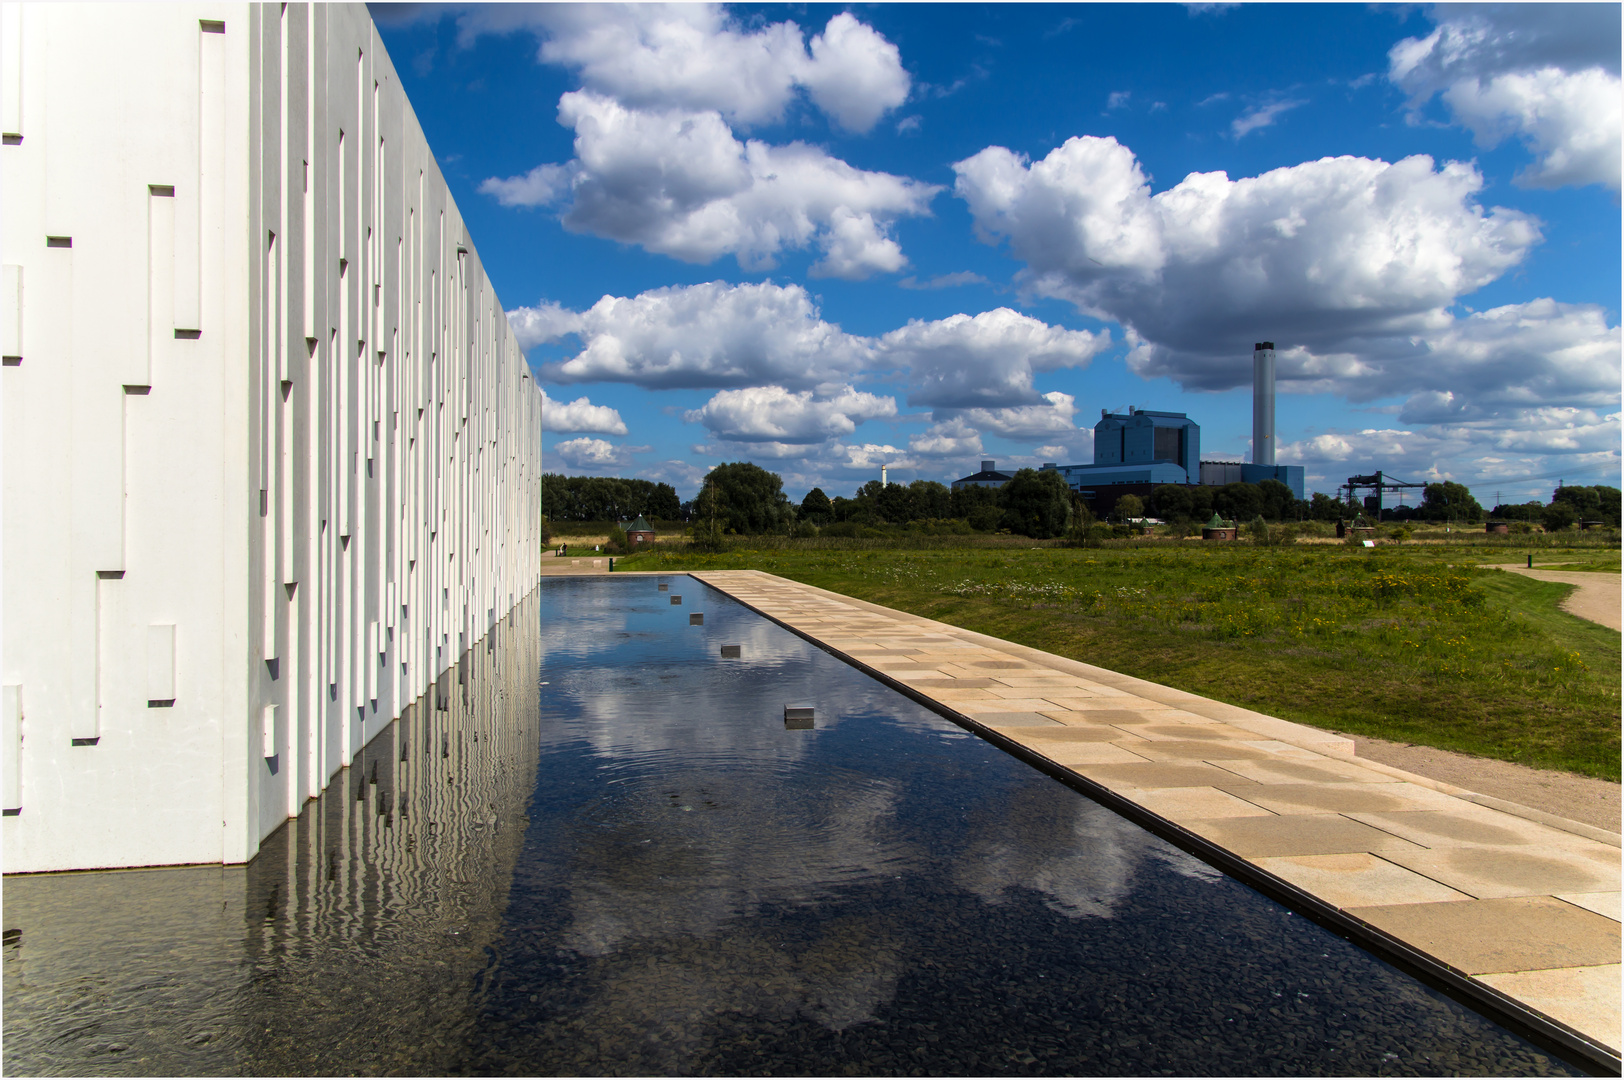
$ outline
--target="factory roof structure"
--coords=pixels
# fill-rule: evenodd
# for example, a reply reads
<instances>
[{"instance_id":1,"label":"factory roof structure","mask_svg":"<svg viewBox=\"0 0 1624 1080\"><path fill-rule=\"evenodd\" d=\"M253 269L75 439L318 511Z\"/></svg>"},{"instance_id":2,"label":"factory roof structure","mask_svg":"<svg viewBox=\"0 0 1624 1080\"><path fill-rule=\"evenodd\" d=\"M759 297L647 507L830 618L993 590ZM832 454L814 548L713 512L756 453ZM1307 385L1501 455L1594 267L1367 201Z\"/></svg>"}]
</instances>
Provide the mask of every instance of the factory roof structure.
<instances>
[{"instance_id":1,"label":"factory roof structure","mask_svg":"<svg viewBox=\"0 0 1624 1080\"><path fill-rule=\"evenodd\" d=\"M968 486L991 487L1000 487L1012 478L1012 474L999 471L995 468L996 460L982 460L980 471L952 482L951 488L955 490Z\"/></svg>"}]
</instances>

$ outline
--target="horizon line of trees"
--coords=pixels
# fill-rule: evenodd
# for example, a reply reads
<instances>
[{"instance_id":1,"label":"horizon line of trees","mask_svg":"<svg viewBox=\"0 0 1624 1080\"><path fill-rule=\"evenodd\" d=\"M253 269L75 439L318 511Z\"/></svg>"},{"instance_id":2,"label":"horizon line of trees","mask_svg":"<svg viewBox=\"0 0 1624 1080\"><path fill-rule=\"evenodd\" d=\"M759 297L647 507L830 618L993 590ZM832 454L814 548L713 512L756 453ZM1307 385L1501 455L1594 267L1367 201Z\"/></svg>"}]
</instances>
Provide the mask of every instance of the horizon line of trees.
<instances>
[{"instance_id":1,"label":"horizon line of trees","mask_svg":"<svg viewBox=\"0 0 1624 1080\"><path fill-rule=\"evenodd\" d=\"M1004 530L1035 538L1060 537L1075 523L1095 521L1095 511L1054 472L1023 468L1000 488L968 486L955 490L938 481L916 480L906 484L866 481L848 499L813 487L797 505L785 494L781 476L746 461L713 467L694 499L682 502L670 484L631 479L543 474L543 504L545 516L558 521L629 520L637 516L689 522L716 534L791 533L806 526L855 532L860 528L958 524L956 531L990 532ZM1115 499L1108 516L1121 521L1150 516L1178 525L1203 522L1215 514L1228 521L1336 521L1363 516L1365 507L1316 492L1308 499L1297 499L1285 484L1271 479L1255 484L1240 482L1219 486L1167 484L1156 487L1146 497L1128 493ZM1558 486L1550 503L1501 504L1487 513L1465 485L1448 481L1425 485L1419 505L1383 508L1383 521L1529 521L1555 531L1585 520L1620 525L1620 490L1605 486Z\"/></svg>"},{"instance_id":2,"label":"horizon line of trees","mask_svg":"<svg viewBox=\"0 0 1624 1080\"><path fill-rule=\"evenodd\" d=\"M683 505L673 485L638 479L578 476L544 473L542 477L542 511L544 518L554 521L628 521L640 516L670 520L679 519Z\"/></svg>"}]
</instances>

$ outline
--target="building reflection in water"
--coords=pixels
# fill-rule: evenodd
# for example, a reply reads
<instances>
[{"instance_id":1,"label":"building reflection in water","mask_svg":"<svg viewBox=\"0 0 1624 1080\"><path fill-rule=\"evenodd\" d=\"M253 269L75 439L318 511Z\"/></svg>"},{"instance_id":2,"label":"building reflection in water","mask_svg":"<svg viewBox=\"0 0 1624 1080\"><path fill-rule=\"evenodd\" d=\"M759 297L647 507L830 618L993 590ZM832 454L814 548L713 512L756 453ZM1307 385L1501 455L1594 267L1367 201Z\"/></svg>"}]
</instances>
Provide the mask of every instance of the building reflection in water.
<instances>
[{"instance_id":1,"label":"building reflection in water","mask_svg":"<svg viewBox=\"0 0 1624 1080\"><path fill-rule=\"evenodd\" d=\"M487 964L486 948L500 927L525 829L525 807L535 783L540 662L539 599L534 593L397 721L367 745L351 768L267 841L248 866L11 876L4 880L4 1022L6 1071L11 1074L302 1074L451 1070L462 1053L473 1014L469 991Z\"/></svg>"}]
</instances>

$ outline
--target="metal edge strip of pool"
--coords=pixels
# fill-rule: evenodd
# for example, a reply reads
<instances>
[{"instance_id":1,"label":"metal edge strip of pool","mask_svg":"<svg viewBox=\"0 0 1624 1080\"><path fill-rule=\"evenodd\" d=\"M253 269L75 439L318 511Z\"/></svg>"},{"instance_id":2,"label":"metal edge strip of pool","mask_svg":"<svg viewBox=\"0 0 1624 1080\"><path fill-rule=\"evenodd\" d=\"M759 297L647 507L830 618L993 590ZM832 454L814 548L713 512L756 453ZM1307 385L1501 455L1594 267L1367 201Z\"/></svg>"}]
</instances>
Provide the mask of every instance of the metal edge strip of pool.
<instances>
[{"instance_id":1,"label":"metal edge strip of pool","mask_svg":"<svg viewBox=\"0 0 1624 1080\"><path fill-rule=\"evenodd\" d=\"M1456 1000L1538 1046L1567 1059L1598 1076L1621 1076L1621 1057L1610 1048L1341 909L1212 842L1011 739L714 584L694 576L695 582L718 592L939 715L1190 854Z\"/></svg>"}]
</instances>

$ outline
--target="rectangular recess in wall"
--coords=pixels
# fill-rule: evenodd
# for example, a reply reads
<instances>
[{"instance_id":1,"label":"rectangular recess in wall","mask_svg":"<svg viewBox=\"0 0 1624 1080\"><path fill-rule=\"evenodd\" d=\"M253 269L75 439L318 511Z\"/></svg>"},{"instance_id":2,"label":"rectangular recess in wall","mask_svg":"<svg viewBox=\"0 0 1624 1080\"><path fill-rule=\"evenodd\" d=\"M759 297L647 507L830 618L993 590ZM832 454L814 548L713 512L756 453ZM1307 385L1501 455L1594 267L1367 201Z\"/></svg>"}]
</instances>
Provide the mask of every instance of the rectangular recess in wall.
<instances>
[{"instance_id":1,"label":"rectangular recess in wall","mask_svg":"<svg viewBox=\"0 0 1624 1080\"><path fill-rule=\"evenodd\" d=\"M46 236L46 245L49 248L66 249L71 249L73 245L72 237L68 236Z\"/></svg>"},{"instance_id":2,"label":"rectangular recess in wall","mask_svg":"<svg viewBox=\"0 0 1624 1080\"><path fill-rule=\"evenodd\" d=\"M0 688L0 749L4 749L0 762L0 802L8 813L21 809L21 756L23 747L21 693L21 685L7 684Z\"/></svg>"},{"instance_id":3,"label":"rectangular recess in wall","mask_svg":"<svg viewBox=\"0 0 1624 1080\"><path fill-rule=\"evenodd\" d=\"M175 244L177 208L173 185L148 185L148 319L144 382L150 385L154 365L173 336L173 325L175 270Z\"/></svg>"},{"instance_id":4,"label":"rectangular recess in wall","mask_svg":"<svg viewBox=\"0 0 1624 1080\"><path fill-rule=\"evenodd\" d=\"M261 744L262 756L267 759L277 757L277 751L275 733L275 724L278 707L276 704L266 704L261 711Z\"/></svg>"},{"instance_id":5,"label":"rectangular recess in wall","mask_svg":"<svg viewBox=\"0 0 1624 1080\"><path fill-rule=\"evenodd\" d=\"M202 33L225 34L225 25L224 21L212 20L199 20L200 30Z\"/></svg>"},{"instance_id":6,"label":"rectangular recess in wall","mask_svg":"<svg viewBox=\"0 0 1624 1080\"><path fill-rule=\"evenodd\" d=\"M146 639L147 683L147 697L149 707L166 707L172 705L176 697L175 676L175 624L150 624L147 629Z\"/></svg>"},{"instance_id":7,"label":"rectangular recess in wall","mask_svg":"<svg viewBox=\"0 0 1624 1080\"><path fill-rule=\"evenodd\" d=\"M8 363L19 363L22 357L23 277L23 269L20 265L5 264L0 274L0 305L4 306L0 314L4 321L0 329L0 352Z\"/></svg>"}]
</instances>

